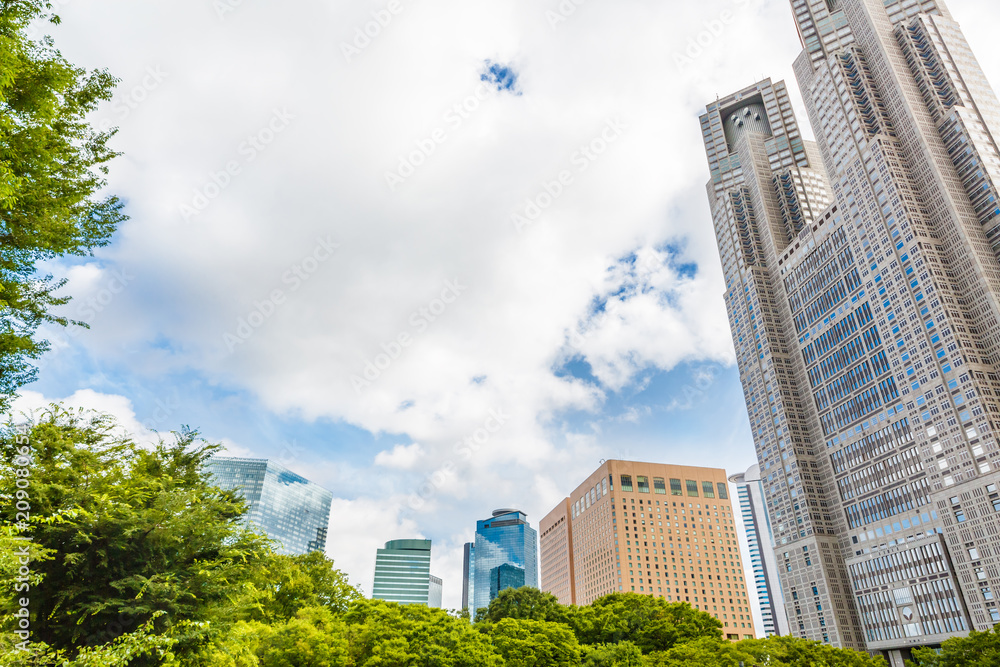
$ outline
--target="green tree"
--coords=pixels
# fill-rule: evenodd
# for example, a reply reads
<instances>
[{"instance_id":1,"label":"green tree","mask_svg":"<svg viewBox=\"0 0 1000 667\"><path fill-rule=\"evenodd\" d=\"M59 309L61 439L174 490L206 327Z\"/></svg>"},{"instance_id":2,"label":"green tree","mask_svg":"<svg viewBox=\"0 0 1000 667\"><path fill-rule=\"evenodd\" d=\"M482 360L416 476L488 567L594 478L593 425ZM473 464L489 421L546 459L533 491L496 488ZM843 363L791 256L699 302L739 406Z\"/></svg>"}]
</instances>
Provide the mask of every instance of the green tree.
<instances>
[{"instance_id":1,"label":"green tree","mask_svg":"<svg viewBox=\"0 0 1000 667\"><path fill-rule=\"evenodd\" d=\"M258 652L261 667L345 667L350 664L346 626L343 621L335 617L328 607L310 607L301 609L296 616L281 626L274 628L260 645Z\"/></svg>"},{"instance_id":2,"label":"green tree","mask_svg":"<svg viewBox=\"0 0 1000 667\"><path fill-rule=\"evenodd\" d=\"M401 667L405 666L438 667L503 667L504 662L491 645L488 637L478 631L465 620L452 616L440 609L431 609L423 605L404 605L378 600L361 600L353 603L344 617L348 630L352 664L367 667Z\"/></svg>"},{"instance_id":3,"label":"green tree","mask_svg":"<svg viewBox=\"0 0 1000 667\"><path fill-rule=\"evenodd\" d=\"M651 653L648 657L648 666L653 667L689 667L695 665L702 667L743 667L757 664L753 655L742 650L738 644L719 639L703 637L689 642L678 644L667 651Z\"/></svg>"},{"instance_id":4,"label":"green tree","mask_svg":"<svg viewBox=\"0 0 1000 667\"><path fill-rule=\"evenodd\" d=\"M5 0L0 3L0 409L6 409L13 391L34 378L36 369L29 363L47 349L47 343L36 339L37 328L43 323L70 324L67 319L53 315L53 308L67 302L68 298L53 294L63 283L37 274L37 263L66 255L82 255L108 243L114 230L124 219L121 202L114 196L98 196L106 184L107 163L116 155L107 144L114 131L98 132L87 123L86 117L103 100L110 100L116 80L105 71L87 72L68 63L47 39L37 43L25 36L28 24L44 16L50 5L46 0Z\"/></svg>"},{"instance_id":5,"label":"green tree","mask_svg":"<svg viewBox=\"0 0 1000 667\"><path fill-rule=\"evenodd\" d=\"M351 602L363 598L358 590L350 585L346 575L334 567L334 563L319 551L293 556L274 554L262 563L254 581L255 585L252 601L248 614L249 618L270 622L286 621L295 617L300 610L311 607L323 607L337 614L346 612Z\"/></svg>"},{"instance_id":6,"label":"green tree","mask_svg":"<svg viewBox=\"0 0 1000 667\"><path fill-rule=\"evenodd\" d=\"M567 607L560 605L557 598L550 593L529 587L505 588L491 601L488 608L477 620L489 623L496 623L505 618L538 620L542 621L565 622L567 618Z\"/></svg>"},{"instance_id":7,"label":"green tree","mask_svg":"<svg viewBox=\"0 0 1000 667\"><path fill-rule=\"evenodd\" d=\"M763 638L739 641L737 645L740 651L752 656L754 665L766 665L800 667L885 667L885 661L880 657L873 657L868 654L852 650L835 648L823 643L787 636Z\"/></svg>"},{"instance_id":8,"label":"green tree","mask_svg":"<svg viewBox=\"0 0 1000 667\"><path fill-rule=\"evenodd\" d=\"M491 627L490 636L493 646L502 657L507 667L577 667L580 659L580 647L576 637L568 627L560 623L539 620L504 618Z\"/></svg>"},{"instance_id":9,"label":"green tree","mask_svg":"<svg viewBox=\"0 0 1000 667\"><path fill-rule=\"evenodd\" d=\"M581 667L643 667L647 663L641 651L635 644L627 640L612 644L583 645Z\"/></svg>"},{"instance_id":10,"label":"green tree","mask_svg":"<svg viewBox=\"0 0 1000 667\"><path fill-rule=\"evenodd\" d=\"M995 625L992 631L972 631L968 637L954 637L943 642L940 652L927 648L921 648L913 650L913 660L906 663L911 667L994 667L1000 664L1000 625Z\"/></svg>"},{"instance_id":11,"label":"green tree","mask_svg":"<svg viewBox=\"0 0 1000 667\"><path fill-rule=\"evenodd\" d=\"M691 641L702 637L721 638L721 623L709 614L695 609L686 603L670 603L660 598L632 593L614 593L596 600L591 606L577 608L568 618L582 644L596 644L615 643L626 640L631 641L645 654L655 651L666 651L676 644Z\"/></svg>"}]
</instances>

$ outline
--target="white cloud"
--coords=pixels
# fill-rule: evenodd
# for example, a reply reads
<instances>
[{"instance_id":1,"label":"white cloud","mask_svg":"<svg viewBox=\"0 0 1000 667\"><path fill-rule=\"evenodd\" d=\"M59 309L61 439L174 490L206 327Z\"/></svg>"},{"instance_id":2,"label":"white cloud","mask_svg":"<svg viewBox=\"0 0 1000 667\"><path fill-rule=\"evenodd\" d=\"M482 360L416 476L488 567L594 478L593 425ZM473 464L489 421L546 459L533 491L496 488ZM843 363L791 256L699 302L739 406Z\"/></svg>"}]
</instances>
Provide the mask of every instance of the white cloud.
<instances>
[{"instance_id":1,"label":"white cloud","mask_svg":"<svg viewBox=\"0 0 1000 667\"><path fill-rule=\"evenodd\" d=\"M417 443L409 445L396 445L391 451L387 450L379 452L376 456L374 461L376 465L392 468L405 469L413 468L424 454L423 448Z\"/></svg>"}]
</instances>

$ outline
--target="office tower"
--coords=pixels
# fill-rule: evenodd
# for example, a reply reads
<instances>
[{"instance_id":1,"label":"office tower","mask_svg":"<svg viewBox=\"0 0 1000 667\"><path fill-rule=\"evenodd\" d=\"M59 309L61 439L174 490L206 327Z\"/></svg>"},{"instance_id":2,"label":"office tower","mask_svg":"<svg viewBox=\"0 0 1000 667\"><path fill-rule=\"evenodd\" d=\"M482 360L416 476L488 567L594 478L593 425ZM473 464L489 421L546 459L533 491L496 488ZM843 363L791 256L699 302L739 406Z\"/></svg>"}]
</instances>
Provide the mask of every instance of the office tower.
<instances>
[{"instance_id":1,"label":"office tower","mask_svg":"<svg viewBox=\"0 0 1000 667\"><path fill-rule=\"evenodd\" d=\"M443 590L443 580L430 574L429 579L429 583L428 606L434 608L441 608L442 604Z\"/></svg>"},{"instance_id":2,"label":"office tower","mask_svg":"<svg viewBox=\"0 0 1000 667\"><path fill-rule=\"evenodd\" d=\"M463 551L463 581L462 604L463 609L471 609L474 604L473 594L474 590L475 572L474 556L475 552L475 547L474 543L465 543Z\"/></svg>"},{"instance_id":3,"label":"office tower","mask_svg":"<svg viewBox=\"0 0 1000 667\"><path fill-rule=\"evenodd\" d=\"M434 607L441 607L442 580L430 574L431 550L431 540L415 539L401 539L386 542L385 547L377 550L372 598L396 602L402 604L424 604Z\"/></svg>"},{"instance_id":4,"label":"office tower","mask_svg":"<svg viewBox=\"0 0 1000 667\"><path fill-rule=\"evenodd\" d=\"M212 483L224 489L240 491L250 508L243 520L259 529L278 543L277 552L296 555L325 550L332 496L330 492L270 460L226 457L213 457L206 462L204 471L212 475Z\"/></svg>"},{"instance_id":5,"label":"office tower","mask_svg":"<svg viewBox=\"0 0 1000 667\"><path fill-rule=\"evenodd\" d=\"M473 603L470 612L488 607L490 602L503 588L526 586L538 588L537 549L537 533L529 524L525 514L515 509L498 509L493 512L491 518L477 522L476 540L470 570L475 569L471 594Z\"/></svg>"},{"instance_id":6,"label":"office tower","mask_svg":"<svg viewBox=\"0 0 1000 667\"><path fill-rule=\"evenodd\" d=\"M755 634L725 473L719 469L612 460L606 461L539 523L544 590L555 594L563 604L586 605L612 592L633 592L660 597L672 602L685 602L718 618L728 639L754 638Z\"/></svg>"},{"instance_id":7,"label":"office tower","mask_svg":"<svg viewBox=\"0 0 1000 667\"><path fill-rule=\"evenodd\" d=\"M885 654L893 665L901 665L912 646L936 645L948 637L990 627L1000 619L994 595L1000 583L996 562L1000 558L997 429L1000 351L1000 265L997 258L1000 105L944 2L907 0L794 0L792 5L804 49L794 66L817 143L802 141L784 84L765 81L708 105L701 122L711 173L708 191L726 283L725 297L775 541L784 599L792 634Z\"/></svg>"},{"instance_id":8,"label":"office tower","mask_svg":"<svg viewBox=\"0 0 1000 667\"><path fill-rule=\"evenodd\" d=\"M751 567L760 608L765 636L789 635L788 621L781 593L770 521L766 510L758 464L754 464L744 473L735 474L729 477L729 481L736 486L744 530L747 540Z\"/></svg>"},{"instance_id":9,"label":"office tower","mask_svg":"<svg viewBox=\"0 0 1000 667\"><path fill-rule=\"evenodd\" d=\"M570 498L566 498L539 523L540 545L540 561L541 583L544 590L551 593L558 598L560 603L565 605L576 604L575 586L574 553L572 546L572 514Z\"/></svg>"}]
</instances>

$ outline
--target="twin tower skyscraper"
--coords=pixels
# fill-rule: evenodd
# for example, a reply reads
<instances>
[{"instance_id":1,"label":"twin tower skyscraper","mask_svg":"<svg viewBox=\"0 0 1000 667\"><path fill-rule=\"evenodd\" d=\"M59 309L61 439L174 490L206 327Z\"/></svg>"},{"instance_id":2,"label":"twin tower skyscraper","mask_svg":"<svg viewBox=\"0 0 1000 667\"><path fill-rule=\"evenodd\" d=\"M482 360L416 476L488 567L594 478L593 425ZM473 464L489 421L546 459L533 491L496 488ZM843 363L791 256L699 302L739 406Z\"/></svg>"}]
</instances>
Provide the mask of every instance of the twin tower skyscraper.
<instances>
[{"instance_id":1,"label":"twin tower skyscraper","mask_svg":"<svg viewBox=\"0 0 1000 667\"><path fill-rule=\"evenodd\" d=\"M999 623L1000 564L1000 258L1000 104L947 5L937 0L792 0L803 49L794 68L817 141L803 141L785 85L765 80L709 105L700 120L711 174L707 188L726 282L725 298L758 458L783 600L792 634L840 646L882 652L896 666L914 646L936 645L948 637Z\"/></svg>"}]
</instances>

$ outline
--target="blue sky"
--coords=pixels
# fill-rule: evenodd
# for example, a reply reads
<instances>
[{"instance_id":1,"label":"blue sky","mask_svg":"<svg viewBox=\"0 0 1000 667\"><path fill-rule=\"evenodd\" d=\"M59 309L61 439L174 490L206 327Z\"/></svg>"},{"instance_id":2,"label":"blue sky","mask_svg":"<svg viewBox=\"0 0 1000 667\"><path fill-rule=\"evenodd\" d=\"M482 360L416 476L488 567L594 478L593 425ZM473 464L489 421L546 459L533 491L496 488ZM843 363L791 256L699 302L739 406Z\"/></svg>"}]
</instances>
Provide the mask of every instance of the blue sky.
<instances>
[{"instance_id":1,"label":"blue sky","mask_svg":"<svg viewBox=\"0 0 1000 667\"><path fill-rule=\"evenodd\" d=\"M707 174L697 117L705 103L768 76L792 81L791 64L800 47L787 1L711 0L697 3L587 1L571 12L555 0L403 2L395 14L380 0L330 4L298 2L61 0L62 26L48 29L69 59L88 67L107 67L123 81L114 100L95 114L94 123L119 126L109 189L125 199L130 217L111 245L88 257L50 265L53 275L67 278L67 315L89 322L90 330L45 332L55 341L36 382L25 389L19 409L57 400L113 412L142 438L189 424L238 455L273 457L335 493L327 553L364 589L371 586L375 549L389 539L422 536L434 539L434 570L445 579L444 605L458 606L462 544L494 507L517 506L535 523L604 458L621 457L743 470L755 460L722 298L723 286L704 186ZM1000 48L986 29L1000 20L1000 8L986 0L954 0L951 5L991 76L1000 71ZM469 458L459 445L493 415L503 415L503 426Z\"/></svg>"}]
</instances>

